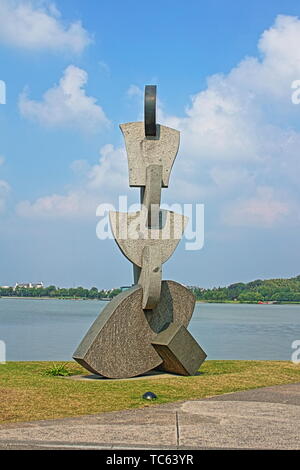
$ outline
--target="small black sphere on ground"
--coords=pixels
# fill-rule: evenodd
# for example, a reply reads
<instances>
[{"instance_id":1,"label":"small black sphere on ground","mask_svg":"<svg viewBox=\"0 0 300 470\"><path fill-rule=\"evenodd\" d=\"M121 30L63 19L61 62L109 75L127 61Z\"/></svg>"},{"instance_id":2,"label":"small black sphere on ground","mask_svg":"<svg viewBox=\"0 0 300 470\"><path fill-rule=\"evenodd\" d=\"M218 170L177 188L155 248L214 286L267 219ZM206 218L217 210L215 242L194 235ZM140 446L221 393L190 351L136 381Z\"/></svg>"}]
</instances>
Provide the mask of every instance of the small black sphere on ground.
<instances>
[{"instance_id":1,"label":"small black sphere on ground","mask_svg":"<svg viewBox=\"0 0 300 470\"><path fill-rule=\"evenodd\" d=\"M152 392L147 392L141 397L144 399L148 400L152 400L157 399L157 396Z\"/></svg>"}]
</instances>

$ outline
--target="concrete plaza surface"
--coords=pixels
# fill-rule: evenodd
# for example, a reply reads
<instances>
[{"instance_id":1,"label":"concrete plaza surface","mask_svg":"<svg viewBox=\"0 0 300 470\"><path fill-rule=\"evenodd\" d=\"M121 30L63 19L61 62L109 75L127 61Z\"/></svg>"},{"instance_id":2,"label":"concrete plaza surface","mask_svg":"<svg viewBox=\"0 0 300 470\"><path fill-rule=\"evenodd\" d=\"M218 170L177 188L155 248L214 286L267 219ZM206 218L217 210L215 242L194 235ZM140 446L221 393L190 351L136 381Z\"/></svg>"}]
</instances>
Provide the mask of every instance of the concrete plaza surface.
<instances>
[{"instance_id":1,"label":"concrete plaza surface","mask_svg":"<svg viewBox=\"0 0 300 470\"><path fill-rule=\"evenodd\" d=\"M195 400L125 411L111 412L80 417L0 425L0 449L162 449L174 450L179 449L300 449L300 383L269 387L227 394L200 400Z\"/></svg>"}]
</instances>

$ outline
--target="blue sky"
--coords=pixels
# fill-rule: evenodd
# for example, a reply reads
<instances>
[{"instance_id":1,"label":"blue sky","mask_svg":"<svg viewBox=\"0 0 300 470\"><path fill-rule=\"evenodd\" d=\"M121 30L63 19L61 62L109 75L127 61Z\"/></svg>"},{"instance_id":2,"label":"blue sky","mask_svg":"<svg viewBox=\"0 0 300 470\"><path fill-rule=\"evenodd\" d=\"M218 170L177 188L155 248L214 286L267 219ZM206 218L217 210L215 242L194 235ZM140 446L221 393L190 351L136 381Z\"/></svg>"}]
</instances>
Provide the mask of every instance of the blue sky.
<instances>
[{"instance_id":1,"label":"blue sky","mask_svg":"<svg viewBox=\"0 0 300 470\"><path fill-rule=\"evenodd\" d=\"M138 201L138 189L129 189L124 144L118 124L142 119L142 97L144 84L157 84L159 97L158 116L161 123L181 130L181 147L172 172L169 190L163 190L163 200L169 203L201 203L205 205L205 245L200 251L186 251L183 240L173 256L164 266L164 277L187 284L213 286L259 278L292 276L300 273L299 232L300 106L292 102L292 83L300 78L300 9L297 1L241 2L226 0L177 2L166 0L158 2L79 0L0 0L0 79L5 81L7 88L6 104L0 106L0 285L43 280L47 285L112 287L132 283L131 267L112 240L101 241L96 236L96 207L102 202L116 202L119 194L128 194L131 202Z\"/></svg>"}]
</instances>

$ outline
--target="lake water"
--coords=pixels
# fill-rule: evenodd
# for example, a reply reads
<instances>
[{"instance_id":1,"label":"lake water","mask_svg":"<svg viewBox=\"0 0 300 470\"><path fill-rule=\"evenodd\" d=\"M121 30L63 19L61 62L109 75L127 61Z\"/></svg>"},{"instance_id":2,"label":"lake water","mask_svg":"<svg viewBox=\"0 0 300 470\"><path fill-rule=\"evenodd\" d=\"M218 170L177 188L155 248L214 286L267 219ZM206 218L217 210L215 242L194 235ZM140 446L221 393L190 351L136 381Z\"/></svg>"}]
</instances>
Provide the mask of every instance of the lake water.
<instances>
[{"instance_id":1,"label":"lake water","mask_svg":"<svg viewBox=\"0 0 300 470\"><path fill-rule=\"evenodd\" d=\"M290 346L294 340L300 340L300 305L207 304L197 303L189 329L190 331L208 355L208 359L246 359L269 360L290 360L293 350ZM70 360L74 351L90 326L107 302L98 301L46 300L20 299L12 299L0 298L0 339L6 343L6 357L8 361L55 360Z\"/></svg>"}]
</instances>

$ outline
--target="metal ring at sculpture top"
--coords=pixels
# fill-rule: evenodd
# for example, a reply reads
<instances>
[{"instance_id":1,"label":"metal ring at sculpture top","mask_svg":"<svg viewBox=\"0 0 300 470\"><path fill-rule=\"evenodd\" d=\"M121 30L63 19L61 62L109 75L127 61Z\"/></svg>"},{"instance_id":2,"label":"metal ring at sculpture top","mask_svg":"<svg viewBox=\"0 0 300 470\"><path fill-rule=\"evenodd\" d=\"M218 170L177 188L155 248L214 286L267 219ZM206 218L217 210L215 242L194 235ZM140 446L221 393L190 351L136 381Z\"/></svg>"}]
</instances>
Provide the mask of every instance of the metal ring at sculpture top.
<instances>
[{"instance_id":1,"label":"metal ring at sculpture top","mask_svg":"<svg viewBox=\"0 0 300 470\"><path fill-rule=\"evenodd\" d=\"M144 115L145 133L146 137L151 136L156 136L156 85L146 85L145 88L144 111Z\"/></svg>"}]
</instances>

